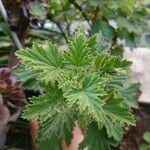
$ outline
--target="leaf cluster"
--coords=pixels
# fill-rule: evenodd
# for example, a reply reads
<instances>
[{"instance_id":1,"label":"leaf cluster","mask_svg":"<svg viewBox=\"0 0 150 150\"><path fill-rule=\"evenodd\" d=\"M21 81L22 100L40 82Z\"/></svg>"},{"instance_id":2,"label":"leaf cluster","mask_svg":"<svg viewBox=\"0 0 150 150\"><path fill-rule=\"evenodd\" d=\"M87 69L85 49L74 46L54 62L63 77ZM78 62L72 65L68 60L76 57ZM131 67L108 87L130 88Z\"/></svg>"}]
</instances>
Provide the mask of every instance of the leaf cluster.
<instances>
[{"instance_id":1,"label":"leaf cluster","mask_svg":"<svg viewBox=\"0 0 150 150\"><path fill-rule=\"evenodd\" d=\"M133 116L130 112L128 105L124 105L125 97L125 93L120 92L121 90L117 87L122 87L123 82L128 79L122 77L127 77L127 71L132 62L113 56L106 53L97 53L97 35L87 38L82 29L78 29L73 38L70 38L66 50L64 51L59 50L57 46L51 43L45 48L34 42L32 49L27 48L17 52L16 55L26 67L26 68L34 73L44 89L44 95L37 97L32 97L26 107L22 115L24 119L36 118L39 122L39 128L38 139L39 143L47 141L51 141L49 144L52 149L55 149L57 145L61 144L61 141L65 141L69 146L72 136L72 132L76 124L77 123L85 132L85 137L78 148L83 150L86 146L90 150L94 149L97 150L108 150L111 146L116 144L122 138L123 128L124 124L134 125L135 121Z\"/></svg>"}]
</instances>

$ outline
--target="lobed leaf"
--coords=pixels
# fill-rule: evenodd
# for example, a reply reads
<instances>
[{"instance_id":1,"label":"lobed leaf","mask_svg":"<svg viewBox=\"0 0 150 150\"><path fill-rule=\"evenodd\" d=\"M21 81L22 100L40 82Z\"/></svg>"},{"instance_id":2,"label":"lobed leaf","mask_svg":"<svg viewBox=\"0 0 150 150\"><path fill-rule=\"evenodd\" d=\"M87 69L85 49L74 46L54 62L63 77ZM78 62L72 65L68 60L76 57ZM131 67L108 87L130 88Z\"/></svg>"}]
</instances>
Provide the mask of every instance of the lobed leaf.
<instances>
[{"instance_id":1,"label":"lobed leaf","mask_svg":"<svg viewBox=\"0 0 150 150\"><path fill-rule=\"evenodd\" d=\"M98 125L97 127L96 123L92 123L87 129L85 134L85 138L84 139L80 144L79 150L84 150L84 148L88 148L88 150L93 150L94 147L94 150L109 150L111 149L111 145L115 145L116 143L116 142L113 138L109 138L107 137L107 133L105 129L106 128L98 129Z\"/></svg>"},{"instance_id":2,"label":"lobed leaf","mask_svg":"<svg viewBox=\"0 0 150 150\"><path fill-rule=\"evenodd\" d=\"M33 49L26 49L19 51L16 53L17 57L21 59L21 60L25 65L28 69L36 73L37 74L39 79L46 82L53 81L55 81L61 72L63 67L63 60L61 52L60 53L56 46L51 43L49 43L48 47L45 51L42 47L35 43L32 48Z\"/></svg>"},{"instance_id":3,"label":"lobed leaf","mask_svg":"<svg viewBox=\"0 0 150 150\"><path fill-rule=\"evenodd\" d=\"M85 77L85 78L82 84L82 88L80 89L72 89L64 93L64 98L65 96L67 102L70 107L73 107L73 105L77 105L77 107L81 113L87 112L87 114L91 114L93 117L94 118L98 121L100 119L99 115L100 116L102 109L102 107L105 103L105 101L101 99L101 96L107 95L106 94L103 88L98 88L99 81L102 81L98 78L93 76L88 76L90 77Z\"/></svg>"}]
</instances>

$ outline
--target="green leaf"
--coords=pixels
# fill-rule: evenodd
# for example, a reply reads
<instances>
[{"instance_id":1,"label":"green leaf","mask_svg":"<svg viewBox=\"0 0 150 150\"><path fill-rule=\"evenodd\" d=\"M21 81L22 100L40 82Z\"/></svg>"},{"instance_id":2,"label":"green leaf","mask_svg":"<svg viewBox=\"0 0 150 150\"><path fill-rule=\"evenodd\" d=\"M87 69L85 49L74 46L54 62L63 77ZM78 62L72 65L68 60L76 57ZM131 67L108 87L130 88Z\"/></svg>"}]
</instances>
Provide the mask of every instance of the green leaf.
<instances>
[{"instance_id":1,"label":"green leaf","mask_svg":"<svg viewBox=\"0 0 150 150\"><path fill-rule=\"evenodd\" d=\"M97 35L96 34L90 37L89 38L87 42L88 44L89 49L90 47L90 51L95 51L96 49L97 39Z\"/></svg>"},{"instance_id":2,"label":"green leaf","mask_svg":"<svg viewBox=\"0 0 150 150\"><path fill-rule=\"evenodd\" d=\"M119 88L121 89L118 89L118 90L120 97L124 97L126 99L123 101L123 105L124 104L129 107L136 108L137 108L137 98L135 94L137 94L139 92L140 84L136 83L131 84L127 83L123 85L124 86Z\"/></svg>"},{"instance_id":3,"label":"green leaf","mask_svg":"<svg viewBox=\"0 0 150 150\"><path fill-rule=\"evenodd\" d=\"M120 8L125 14L130 15L132 15L130 14L134 11L135 7L134 9L135 5L135 2L136 4L135 0L111 0L111 4L110 4L112 8L117 9L119 9Z\"/></svg>"},{"instance_id":4,"label":"green leaf","mask_svg":"<svg viewBox=\"0 0 150 150\"><path fill-rule=\"evenodd\" d=\"M144 141L148 142L150 145L150 132L145 132L143 136Z\"/></svg>"},{"instance_id":5,"label":"green leaf","mask_svg":"<svg viewBox=\"0 0 150 150\"><path fill-rule=\"evenodd\" d=\"M120 27L126 28L129 32L133 32L137 33L138 29L134 26L136 25L131 22L131 21L124 17L120 16L119 18L118 16L117 23L119 26Z\"/></svg>"},{"instance_id":6,"label":"green leaf","mask_svg":"<svg viewBox=\"0 0 150 150\"><path fill-rule=\"evenodd\" d=\"M93 36L96 32L97 33L101 32L104 37L108 40L110 40L114 37L115 33L113 28L105 21L101 20L97 20L93 25L91 29L91 33Z\"/></svg>"},{"instance_id":7,"label":"green leaf","mask_svg":"<svg viewBox=\"0 0 150 150\"><path fill-rule=\"evenodd\" d=\"M122 11L126 12L125 13L130 15L130 13L132 13L134 11L135 7L136 0L122 0L121 7Z\"/></svg>"},{"instance_id":8,"label":"green leaf","mask_svg":"<svg viewBox=\"0 0 150 150\"><path fill-rule=\"evenodd\" d=\"M64 95L69 106L72 107L73 105L77 105L77 107L79 110L79 111L83 113L85 111L92 115L96 120L99 120L101 118L99 117L101 113L102 107L105 103L100 97L106 95L106 94L103 88L99 88L98 85L98 83L99 85L101 80L98 77L90 76L85 78L83 82L82 87L81 89L72 89L66 92Z\"/></svg>"},{"instance_id":9,"label":"green leaf","mask_svg":"<svg viewBox=\"0 0 150 150\"><path fill-rule=\"evenodd\" d=\"M29 5L29 10L30 16L31 14L33 18L37 19L42 20L46 19L47 11L45 7L40 3L37 1L33 2L30 2Z\"/></svg>"},{"instance_id":10,"label":"green leaf","mask_svg":"<svg viewBox=\"0 0 150 150\"><path fill-rule=\"evenodd\" d=\"M53 139L48 139L38 142L37 146L38 150L49 150L51 148L53 150L62 150L62 146L61 143L62 141L57 139L56 137L51 138Z\"/></svg>"},{"instance_id":11,"label":"green leaf","mask_svg":"<svg viewBox=\"0 0 150 150\"><path fill-rule=\"evenodd\" d=\"M99 53L107 53L108 52L110 47L111 47L111 41L108 41L100 32L97 36L97 40L96 47L95 55L97 55Z\"/></svg>"},{"instance_id":12,"label":"green leaf","mask_svg":"<svg viewBox=\"0 0 150 150\"><path fill-rule=\"evenodd\" d=\"M116 99L108 100L106 104L103 107L104 110L107 115L113 119L112 121L115 120L120 122L121 123L125 123L133 125L135 124L135 120L133 116L129 111L129 108L124 106L121 106L121 101L122 103L123 99L118 98Z\"/></svg>"},{"instance_id":13,"label":"green leaf","mask_svg":"<svg viewBox=\"0 0 150 150\"><path fill-rule=\"evenodd\" d=\"M128 108L124 106L121 105L122 101L122 99L118 99L112 98L106 102L106 104L101 108L103 108L103 112L101 116L100 115L101 121L100 126L104 125L106 129L108 136L108 137L112 137L117 141L119 141L122 137L123 133L123 129L124 123L133 125L135 124L135 120L132 114L130 113Z\"/></svg>"},{"instance_id":14,"label":"green leaf","mask_svg":"<svg viewBox=\"0 0 150 150\"><path fill-rule=\"evenodd\" d=\"M48 119L44 121L43 121L42 117L44 117L45 116L41 116L40 119L40 127L38 133L39 141L44 140L48 138L49 139L53 139L55 137L57 139L65 140L67 142L68 146L71 142L72 136L73 138L72 132L75 125L76 118L73 110L66 107L68 106L64 105L61 104L60 106L55 105L52 111L47 111L47 113L52 113L48 115L50 116L46 118Z\"/></svg>"},{"instance_id":15,"label":"green leaf","mask_svg":"<svg viewBox=\"0 0 150 150\"><path fill-rule=\"evenodd\" d=\"M109 115L108 118L106 115L105 120L104 118L102 125L103 123L105 127L107 132L108 137L111 138L113 137L116 141L120 141L122 138L124 132L123 131L123 124L118 121L114 121L113 118L112 119Z\"/></svg>"},{"instance_id":16,"label":"green leaf","mask_svg":"<svg viewBox=\"0 0 150 150\"><path fill-rule=\"evenodd\" d=\"M87 0L90 5L95 6L99 6L103 5L104 1L98 0Z\"/></svg>"},{"instance_id":17,"label":"green leaf","mask_svg":"<svg viewBox=\"0 0 150 150\"><path fill-rule=\"evenodd\" d=\"M93 43L92 42L90 39L90 43L88 43L88 41L83 32L81 30L80 33L79 33L73 38L69 40L68 49L69 49L66 53L65 55L66 61L65 61L67 65L69 65L71 67L84 67L88 65L90 60L89 59L88 55L87 54L89 53L90 49L88 46L88 44ZM95 39L91 39L93 40L95 41Z\"/></svg>"},{"instance_id":18,"label":"green leaf","mask_svg":"<svg viewBox=\"0 0 150 150\"><path fill-rule=\"evenodd\" d=\"M37 74L39 79L43 81L43 80L46 82L50 82L48 81L54 82L57 78L61 72L63 67L63 61L61 51L60 53L56 46L51 43L49 43L48 47L45 51L42 47L35 43L32 48L33 49L25 49L17 52L16 54L21 60L25 65L26 67Z\"/></svg>"},{"instance_id":19,"label":"green leaf","mask_svg":"<svg viewBox=\"0 0 150 150\"><path fill-rule=\"evenodd\" d=\"M22 117L25 119L36 118L43 115L44 114L46 113L44 112L51 111L50 109L52 109L53 105L56 105L56 101L54 101L54 97L51 97L55 95L51 93L50 93L50 95L45 95L37 97L35 97L35 96L29 99L31 101L26 105L26 109L23 112Z\"/></svg>"},{"instance_id":20,"label":"green leaf","mask_svg":"<svg viewBox=\"0 0 150 150\"><path fill-rule=\"evenodd\" d=\"M98 125L97 127L96 123L92 123L87 129L86 131L84 140L81 143L79 149L82 150L87 147L88 149L89 150L93 150L94 147L94 150L109 150L111 149L111 145L115 145L116 143L116 141L112 138L108 138L106 130L104 128L102 129L98 129Z\"/></svg>"},{"instance_id":21,"label":"green leaf","mask_svg":"<svg viewBox=\"0 0 150 150\"><path fill-rule=\"evenodd\" d=\"M109 73L107 72L111 72L117 70L117 68L119 68L123 70L124 69L128 68L132 63L130 61L124 60L123 60L119 57L112 57L111 55L111 57L107 54L101 54L97 55L94 59L94 67L96 70L97 71L103 71Z\"/></svg>"},{"instance_id":22,"label":"green leaf","mask_svg":"<svg viewBox=\"0 0 150 150\"><path fill-rule=\"evenodd\" d=\"M22 117L26 119L33 118L38 118L39 122L39 128L38 135L39 139L38 140L42 142L43 141L47 139L51 139L55 136L57 135L57 139L65 140L68 144L71 142L73 126L74 128L76 119L74 111L72 109L68 108L66 104L64 102L63 104L63 99L61 94L61 90L52 90L46 92L48 93L43 96L36 97L32 97L30 100L30 102L26 107L22 115Z\"/></svg>"},{"instance_id":23,"label":"green leaf","mask_svg":"<svg viewBox=\"0 0 150 150\"><path fill-rule=\"evenodd\" d=\"M140 150L149 150L150 149L150 145L144 144L144 143L140 145Z\"/></svg>"},{"instance_id":24,"label":"green leaf","mask_svg":"<svg viewBox=\"0 0 150 150\"><path fill-rule=\"evenodd\" d=\"M62 91L58 89L57 90L57 86L50 84L48 86L47 84L48 88L46 87L46 94L42 95L43 96L36 97L34 96L29 99L29 103L26 105L26 109L23 112L22 116L24 119L37 118L37 117L40 118L38 117L43 116L45 117L41 119L44 121L52 114L45 114L48 112L52 111L56 105L60 106L60 102L63 100L62 95Z\"/></svg>"},{"instance_id":25,"label":"green leaf","mask_svg":"<svg viewBox=\"0 0 150 150\"><path fill-rule=\"evenodd\" d=\"M130 78L126 75L117 75L111 79L111 80L106 84L112 88L113 87L114 87L118 89L121 87L123 87L123 86L129 79Z\"/></svg>"},{"instance_id":26,"label":"green leaf","mask_svg":"<svg viewBox=\"0 0 150 150\"><path fill-rule=\"evenodd\" d=\"M25 89L32 90L30 89L34 90L38 90L40 87L40 85L38 81L36 80L37 76L36 74L30 71L29 71L26 69L25 68L23 65L20 65L16 67L13 71L16 76L17 76L18 80L20 80L25 88Z\"/></svg>"},{"instance_id":27,"label":"green leaf","mask_svg":"<svg viewBox=\"0 0 150 150\"><path fill-rule=\"evenodd\" d=\"M118 94L119 97L123 97L124 99L123 104L129 107L137 108L137 99L135 95L139 90L140 86L140 84L136 83L129 83L129 78L126 76L123 77L122 75L121 77L120 76L113 78L108 84L111 88L115 88L117 90Z\"/></svg>"},{"instance_id":28,"label":"green leaf","mask_svg":"<svg viewBox=\"0 0 150 150\"><path fill-rule=\"evenodd\" d=\"M136 47L135 39L135 35L132 33L125 32L124 34L123 32L123 37L125 40L127 48L128 47L132 48L132 50L135 46Z\"/></svg>"}]
</instances>

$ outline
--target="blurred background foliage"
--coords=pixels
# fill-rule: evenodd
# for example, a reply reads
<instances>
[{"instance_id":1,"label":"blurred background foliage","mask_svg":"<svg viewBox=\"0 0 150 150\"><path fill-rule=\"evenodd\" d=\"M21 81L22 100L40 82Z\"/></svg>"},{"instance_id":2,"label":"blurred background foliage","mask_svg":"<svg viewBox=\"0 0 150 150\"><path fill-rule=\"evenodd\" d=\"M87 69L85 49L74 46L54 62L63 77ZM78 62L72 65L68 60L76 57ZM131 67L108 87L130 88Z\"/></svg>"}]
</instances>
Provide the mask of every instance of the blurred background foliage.
<instances>
[{"instance_id":1,"label":"blurred background foliage","mask_svg":"<svg viewBox=\"0 0 150 150\"><path fill-rule=\"evenodd\" d=\"M9 10L8 13L10 17L10 28L19 33L19 29L22 24L18 24L20 17L24 17L26 21L25 20L27 30L25 34L27 34L23 40L26 46L30 46L33 41L36 41L41 43L45 43L45 41L50 40L56 42L61 45L64 45L67 40L69 36L73 34L74 30L77 26L84 26L87 30L87 34L91 35L97 33L99 33L104 39L104 45L111 47L111 53L117 55L121 55L123 50L123 46L127 46L132 48L139 46L149 46L150 35L149 34L150 30L148 21L150 12L149 5L150 2L147 0L104 0L67 0L52 0L47 2L44 7L41 2L37 1L33 2L29 2L28 4L24 4L20 1L13 2L13 6L17 5L19 10L20 7L29 14L25 14L18 16L18 14L14 13L13 9ZM7 29L3 20L0 17L0 48L1 60L0 64L5 66L7 65L6 61L7 59L6 55L9 54L12 49L12 43L9 37ZM10 7L6 5L6 9ZM3 0L6 1L7 4L7 0Z\"/></svg>"}]
</instances>

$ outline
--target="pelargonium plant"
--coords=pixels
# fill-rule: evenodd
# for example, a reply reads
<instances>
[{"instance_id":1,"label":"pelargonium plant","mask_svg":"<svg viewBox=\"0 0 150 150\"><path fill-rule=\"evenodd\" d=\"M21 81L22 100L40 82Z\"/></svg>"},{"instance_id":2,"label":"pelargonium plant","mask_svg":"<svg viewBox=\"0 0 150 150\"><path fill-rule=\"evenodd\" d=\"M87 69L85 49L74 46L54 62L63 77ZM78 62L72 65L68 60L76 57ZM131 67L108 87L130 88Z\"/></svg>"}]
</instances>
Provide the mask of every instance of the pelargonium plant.
<instances>
[{"instance_id":1,"label":"pelargonium plant","mask_svg":"<svg viewBox=\"0 0 150 150\"><path fill-rule=\"evenodd\" d=\"M36 43L33 44L32 48L27 48L17 52L16 55L27 69L37 75L37 79L44 91L43 95L36 97L31 97L29 102L23 112L22 117L26 119L30 119L34 118L38 120L39 124L38 135L37 140L39 145L47 140L49 147L53 150L58 149L62 149L61 144L63 140L69 145L73 136L73 130L77 123L82 130L84 135L84 140L80 143L79 148L81 150L87 147L88 150L99 150L109 150L111 146L115 146L121 139L123 132L123 128L125 124L134 125L135 121L130 109L126 102L127 100L119 90L128 79L127 75L128 69L132 63L119 57L111 56L107 53L103 53L99 52L99 46L97 43L97 35L87 38L83 30L79 29L72 38L69 39L67 47L65 51L60 50L56 45L49 43L47 49ZM44 146L41 149L47 150Z\"/></svg>"}]
</instances>

